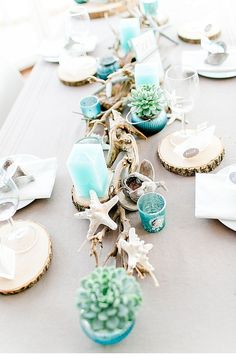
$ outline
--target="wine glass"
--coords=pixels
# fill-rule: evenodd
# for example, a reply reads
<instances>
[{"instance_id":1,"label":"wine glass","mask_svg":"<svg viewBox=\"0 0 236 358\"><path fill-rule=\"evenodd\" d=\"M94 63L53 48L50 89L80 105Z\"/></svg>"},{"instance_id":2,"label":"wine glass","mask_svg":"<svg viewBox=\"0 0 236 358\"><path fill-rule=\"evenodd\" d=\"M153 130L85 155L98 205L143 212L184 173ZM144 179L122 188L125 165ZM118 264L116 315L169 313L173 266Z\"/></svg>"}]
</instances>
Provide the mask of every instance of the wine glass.
<instances>
[{"instance_id":1,"label":"wine glass","mask_svg":"<svg viewBox=\"0 0 236 358\"><path fill-rule=\"evenodd\" d=\"M70 51L72 55L83 55L87 52L85 50L86 46L86 42L90 31L90 18L88 12L86 8L80 5L75 5L70 8L66 18L66 32L67 42L66 49Z\"/></svg>"},{"instance_id":2,"label":"wine glass","mask_svg":"<svg viewBox=\"0 0 236 358\"><path fill-rule=\"evenodd\" d=\"M195 99L198 92L199 84L199 79L198 74L196 70L190 67L181 65L175 65L170 67L167 71L165 76L165 80L164 84L167 95L169 102L170 107L173 113L178 115L181 117L182 125L182 129L178 131L173 134L171 140L174 145L180 144L190 136L192 132L191 130L186 130L186 114L190 112L193 108Z\"/></svg>"},{"instance_id":3,"label":"wine glass","mask_svg":"<svg viewBox=\"0 0 236 358\"><path fill-rule=\"evenodd\" d=\"M17 187L13 180L9 177L6 171L0 168L0 221L8 221L8 225L5 225L1 232L1 243L7 246L12 249L17 253L23 253L29 250L36 244L37 240L37 236L34 228L29 224L22 221L13 221L12 217L16 213L19 202L19 192Z\"/></svg>"}]
</instances>

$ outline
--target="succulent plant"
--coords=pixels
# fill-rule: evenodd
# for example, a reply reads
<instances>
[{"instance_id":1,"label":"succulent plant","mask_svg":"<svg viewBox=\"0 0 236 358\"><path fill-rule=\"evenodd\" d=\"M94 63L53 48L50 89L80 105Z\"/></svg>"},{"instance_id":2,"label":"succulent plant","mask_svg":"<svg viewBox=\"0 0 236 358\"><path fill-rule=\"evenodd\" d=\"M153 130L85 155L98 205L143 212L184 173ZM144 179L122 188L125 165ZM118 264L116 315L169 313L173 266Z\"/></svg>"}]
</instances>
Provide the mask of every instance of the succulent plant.
<instances>
[{"instance_id":1,"label":"succulent plant","mask_svg":"<svg viewBox=\"0 0 236 358\"><path fill-rule=\"evenodd\" d=\"M166 104L166 99L163 90L159 86L153 85L143 85L131 91L130 105L132 111L139 117L145 120L148 120L157 117L161 111L165 108Z\"/></svg>"},{"instance_id":2,"label":"succulent plant","mask_svg":"<svg viewBox=\"0 0 236 358\"><path fill-rule=\"evenodd\" d=\"M92 329L93 330L99 332L113 332L117 330L125 328L128 323L134 321L137 310L142 301L140 286L134 277L128 275L126 271L122 268L108 267L97 268L88 276L81 281L81 285L78 291L77 302L77 306L80 310L81 318L87 321Z\"/></svg>"}]
</instances>

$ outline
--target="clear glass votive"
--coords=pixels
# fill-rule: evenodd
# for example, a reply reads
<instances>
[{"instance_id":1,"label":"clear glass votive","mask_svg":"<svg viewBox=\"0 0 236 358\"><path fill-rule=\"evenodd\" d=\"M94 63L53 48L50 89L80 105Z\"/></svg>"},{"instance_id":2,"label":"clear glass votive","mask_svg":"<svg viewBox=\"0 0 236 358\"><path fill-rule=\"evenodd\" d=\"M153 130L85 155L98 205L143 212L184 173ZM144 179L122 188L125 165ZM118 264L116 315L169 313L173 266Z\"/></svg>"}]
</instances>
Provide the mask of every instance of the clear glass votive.
<instances>
[{"instance_id":1,"label":"clear glass votive","mask_svg":"<svg viewBox=\"0 0 236 358\"><path fill-rule=\"evenodd\" d=\"M165 226L166 220L166 200L161 194L152 192L151 193L147 193L141 196L138 201L137 205L142 224L145 230L152 233L158 232L162 230Z\"/></svg>"},{"instance_id":2,"label":"clear glass votive","mask_svg":"<svg viewBox=\"0 0 236 358\"><path fill-rule=\"evenodd\" d=\"M97 117L101 112L101 106L99 100L97 96L89 96L81 99L80 104L80 106L81 110L85 117L92 119Z\"/></svg>"}]
</instances>

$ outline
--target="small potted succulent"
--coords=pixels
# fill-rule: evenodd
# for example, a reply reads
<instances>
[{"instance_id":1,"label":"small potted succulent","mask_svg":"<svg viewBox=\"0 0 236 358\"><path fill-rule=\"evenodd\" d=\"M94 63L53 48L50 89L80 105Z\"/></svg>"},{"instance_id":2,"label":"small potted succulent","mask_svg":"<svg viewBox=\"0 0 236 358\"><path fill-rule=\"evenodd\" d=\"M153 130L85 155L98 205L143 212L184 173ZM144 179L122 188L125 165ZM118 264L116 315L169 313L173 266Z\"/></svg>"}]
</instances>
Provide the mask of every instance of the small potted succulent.
<instances>
[{"instance_id":1,"label":"small potted succulent","mask_svg":"<svg viewBox=\"0 0 236 358\"><path fill-rule=\"evenodd\" d=\"M167 115L165 109L167 104L164 92L160 87L154 84L155 85L143 85L131 91L131 96L129 105L131 108L131 121L133 125L134 125L145 134L150 135L160 132L164 128L167 123Z\"/></svg>"},{"instance_id":2,"label":"small potted succulent","mask_svg":"<svg viewBox=\"0 0 236 358\"><path fill-rule=\"evenodd\" d=\"M77 302L77 306L80 311L80 318L81 326L85 334L94 341L101 344L106 345L114 344L119 342L129 335L134 325L136 313L138 308L142 302L142 298L139 284L134 277L128 275L124 268L106 267L100 268L95 269L91 274L83 279L78 291Z\"/></svg>"}]
</instances>

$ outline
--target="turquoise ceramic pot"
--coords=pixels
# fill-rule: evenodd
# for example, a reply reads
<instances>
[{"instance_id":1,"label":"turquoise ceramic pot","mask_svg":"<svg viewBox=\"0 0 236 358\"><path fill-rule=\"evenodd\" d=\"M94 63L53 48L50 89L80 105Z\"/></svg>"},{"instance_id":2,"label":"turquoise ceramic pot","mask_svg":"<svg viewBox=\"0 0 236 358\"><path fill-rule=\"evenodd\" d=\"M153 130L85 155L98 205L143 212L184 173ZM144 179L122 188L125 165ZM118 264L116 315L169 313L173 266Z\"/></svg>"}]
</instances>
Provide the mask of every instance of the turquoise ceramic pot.
<instances>
[{"instance_id":1,"label":"turquoise ceramic pot","mask_svg":"<svg viewBox=\"0 0 236 358\"><path fill-rule=\"evenodd\" d=\"M136 115L135 113L132 113L131 120L132 124L146 135L152 135L157 133L161 131L166 125L168 120L167 115L165 111L162 111L157 118L155 118L151 120L144 120Z\"/></svg>"},{"instance_id":2,"label":"turquoise ceramic pot","mask_svg":"<svg viewBox=\"0 0 236 358\"><path fill-rule=\"evenodd\" d=\"M90 339L99 344L104 345L111 345L119 343L121 341L129 335L133 328L135 323L134 321L128 323L126 327L122 330L117 330L114 332L110 333L106 333L96 332L92 330L89 324L86 320L81 320L80 323L81 323L81 327L83 331Z\"/></svg>"}]
</instances>

